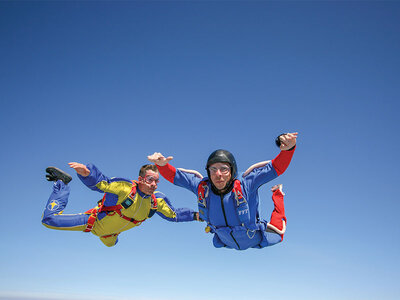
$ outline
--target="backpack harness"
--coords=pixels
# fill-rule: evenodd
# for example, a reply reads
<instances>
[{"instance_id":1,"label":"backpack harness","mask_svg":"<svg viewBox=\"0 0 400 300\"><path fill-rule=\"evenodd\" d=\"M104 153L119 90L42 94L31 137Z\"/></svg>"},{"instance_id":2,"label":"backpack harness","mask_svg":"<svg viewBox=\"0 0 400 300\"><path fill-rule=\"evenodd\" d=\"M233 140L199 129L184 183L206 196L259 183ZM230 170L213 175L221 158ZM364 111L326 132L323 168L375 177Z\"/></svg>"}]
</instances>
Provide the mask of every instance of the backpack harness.
<instances>
[{"instance_id":1,"label":"backpack harness","mask_svg":"<svg viewBox=\"0 0 400 300\"><path fill-rule=\"evenodd\" d=\"M247 200L244 198L240 182L237 178L234 182L232 191L234 194L236 202L236 211L241 225L247 229L247 233L248 237L252 239L254 237L256 229L254 225L250 220L250 215L249 206ZM209 197L209 190L208 179L206 179L201 181L198 187L198 201L199 215L201 219L207 222L207 226L205 229L206 232L215 232L216 227L209 223L209 217L208 207ZM252 236L248 234L249 232L253 233Z\"/></svg>"},{"instance_id":2,"label":"backpack harness","mask_svg":"<svg viewBox=\"0 0 400 300\"><path fill-rule=\"evenodd\" d=\"M99 213L104 211L108 215L112 216L116 213L122 218L128 221L139 225L147 219L152 217L156 211L158 206L157 204L157 200L154 194L151 195L151 209L147 218L139 221L129 217L125 216L121 211L121 210L129 208L133 204L135 195L137 191L137 182L132 180L132 187L131 191L128 196L124 201L119 204L112 206L105 206L104 203L106 196L106 192L102 199L98 202L98 206L85 212L85 214L90 214L84 232L89 232L91 231ZM116 234L111 234L113 235L103 236L104 237L113 236Z\"/></svg>"}]
</instances>

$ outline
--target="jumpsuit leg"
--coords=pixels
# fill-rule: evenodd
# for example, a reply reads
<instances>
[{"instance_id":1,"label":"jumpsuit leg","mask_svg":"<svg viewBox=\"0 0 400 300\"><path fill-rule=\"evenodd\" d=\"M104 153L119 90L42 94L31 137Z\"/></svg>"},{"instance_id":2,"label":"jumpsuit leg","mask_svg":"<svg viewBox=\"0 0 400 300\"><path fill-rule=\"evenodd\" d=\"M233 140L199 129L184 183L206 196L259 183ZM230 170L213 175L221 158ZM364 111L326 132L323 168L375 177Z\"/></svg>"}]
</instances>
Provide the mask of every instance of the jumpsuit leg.
<instances>
[{"instance_id":1,"label":"jumpsuit leg","mask_svg":"<svg viewBox=\"0 0 400 300\"><path fill-rule=\"evenodd\" d=\"M117 234L113 234L99 237L102 243L108 247L111 247L117 244L118 242L118 237L119 233Z\"/></svg>"},{"instance_id":2,"label":"jumpsuit leg","mask_svg":"<svg viewBox=\"0 0 400 300\"><path fill-rule=\"evenodd\" d=\"M271 218L269 223L267 224L267 228L277 233L281 236L281 239L283 239L283 236L286 230L286 220L284 204L284 195L286 195L282 192L281 188L278 188L273 191L272 199L274 204L274 209L271 215Z\"/></svg>"},{"instance_id":3,"label":"jumpsuit leg","mask_svg":"<svg viewBox=\"0 0 400 300\"><path fill-rule=\"evenodd\" d=\"M89 217L89 214L69 214L63 215L62 212L66 206L68 202L68 198L70 193L70 187L60 180L59 180L53 184L53 190L48 200L43 214L42 223L45 226L52 229L78 231L82 231L86 228L86 224Z\"/></svg>"}]
</instances>

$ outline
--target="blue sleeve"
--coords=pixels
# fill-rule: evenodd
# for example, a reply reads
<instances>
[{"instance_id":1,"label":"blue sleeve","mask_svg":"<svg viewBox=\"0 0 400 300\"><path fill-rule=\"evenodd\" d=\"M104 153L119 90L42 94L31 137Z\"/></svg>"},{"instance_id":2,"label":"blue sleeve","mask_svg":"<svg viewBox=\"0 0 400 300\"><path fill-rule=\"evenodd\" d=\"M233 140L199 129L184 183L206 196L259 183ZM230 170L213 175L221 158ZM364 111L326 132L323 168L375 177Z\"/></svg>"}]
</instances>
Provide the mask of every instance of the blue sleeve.
<instances>
[{"instance_id":1,"label":"blue sleeve","mask_svg":"<svg viewBox=\"0 0 400 300\"><path fill-rule=\"evenodd\" d=\"M162 201L163 200L170 210L175 213L175 217L169 217L165 214L166 212L157 211L156 213L164 219L171 222L183 222L194 221L194 215L195 211L191 209L187 208L179 208L175 209L168 198L162 193L158 192L156 194L156 198L161 200Z\"/></svg>"},{"instance_id":2,"label":"blue sleeve","mask_svg":"<svg viewBox=\"0 0 400 300\"><path fill-rule=\"evenodd\" d=\"M179 170L181 169L176 169L176 173L174 179L174 184L178 186L182 187L192 192L197 196L198 191L197 190L200 183L202 179L191 173L186 172Z\"/></svg>"},{"instance_id":3,"label":"blue sleeve","mask_svg":"<svg viewBox=\"0 0 400 300\"><path fill-rule=\"evenodd\" d=\"M271 162L268 162L267 164L261 167L255 168L248 174L247 175L243 177L243 181L250 191L254 191L264 184L278 177L278 175L276 171L273 167Z\"/></svg>"},{"instance_id":4,"label":"blue sleeve","mask_svg":"<svg viewBox=\"0 0 400 300\"><path fill-rule=\"evenodd\" d=\"M105 181L109 183L111 179L103 174L101 172L94 164L89 163L88 165L87 163L87 167L90 171L89 175L85 177L78 174L78 178L90 189L94 191L97 191L101 193L105 192L101 190L96 187L97 184L102 181Z\"/></svg>"}]
</instances>

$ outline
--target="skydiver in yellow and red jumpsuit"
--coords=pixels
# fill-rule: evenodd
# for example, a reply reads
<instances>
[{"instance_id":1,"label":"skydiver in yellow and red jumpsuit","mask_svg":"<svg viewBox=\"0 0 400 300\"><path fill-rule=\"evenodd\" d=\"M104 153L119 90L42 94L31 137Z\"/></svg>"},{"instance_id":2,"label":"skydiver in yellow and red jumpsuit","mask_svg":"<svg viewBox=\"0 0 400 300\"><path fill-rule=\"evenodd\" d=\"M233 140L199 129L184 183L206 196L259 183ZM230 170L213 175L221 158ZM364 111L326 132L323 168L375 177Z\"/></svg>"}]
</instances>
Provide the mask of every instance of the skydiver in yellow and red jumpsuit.
<instances>
[{"instance_id":1,"label":"skydiver in yellow and red jumpsuit","mask_svg":"<svg viewBox=\"0 0 400 300\"><path fill-rule=\"evenodd\" d=\"M108 247L114 246L118 241L118 235L122 232L138 226L156 213L166 220L174 222L182 222L198 220L198 213L188 208L174 208L168 199L163 193L156 191L159 180L159 174L157 168L153 165L144 165L140 170L138 181L132 181L122 178L110 178L101 173L94 164L69 163L70 167L75 169L80 180L90 189L104 194L103 198L96 207L84 213L74 214L62 214L67 204L71 187L67 184L73 179L70 175L54 167L47 167L47 180L54 181L53 191L48 200L43 215L42 222L44 226L52 229L93 232Z\"/></svg>"}]
</instances>

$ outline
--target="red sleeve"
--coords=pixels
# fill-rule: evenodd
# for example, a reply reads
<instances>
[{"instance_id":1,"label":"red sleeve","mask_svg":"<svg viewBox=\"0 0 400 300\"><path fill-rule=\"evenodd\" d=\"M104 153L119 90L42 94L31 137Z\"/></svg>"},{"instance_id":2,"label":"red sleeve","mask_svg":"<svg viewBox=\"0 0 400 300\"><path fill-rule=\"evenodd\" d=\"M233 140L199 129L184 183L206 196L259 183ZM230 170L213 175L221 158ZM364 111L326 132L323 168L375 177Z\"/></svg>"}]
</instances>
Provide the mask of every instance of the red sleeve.
<instances>
[{"instance_id":1,"label":"red sleeve","mask_svg":"<svg viewBox=\"0 0 400 300\"><path fill-rule=\"evenodd\" d=\"M290 163L295 150L296 146L291 150L285 151L281 151L276 158L272 160L272 165L273 167L276 171L278 175L279 175L283 174L289 165Z\"/></svg>"},{"instance_id":2,"label":"red sleeve","mask_svg":"<svg viewBox=\"0 0 400 300\"><path fill-rule=\"evenodd\" d=\"M164 178L172 183L174 182L175 172L176 174L176 168L169 164L162 166L156 165L156 166L160 173Z\"/></svg>"}]
</instances>

